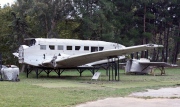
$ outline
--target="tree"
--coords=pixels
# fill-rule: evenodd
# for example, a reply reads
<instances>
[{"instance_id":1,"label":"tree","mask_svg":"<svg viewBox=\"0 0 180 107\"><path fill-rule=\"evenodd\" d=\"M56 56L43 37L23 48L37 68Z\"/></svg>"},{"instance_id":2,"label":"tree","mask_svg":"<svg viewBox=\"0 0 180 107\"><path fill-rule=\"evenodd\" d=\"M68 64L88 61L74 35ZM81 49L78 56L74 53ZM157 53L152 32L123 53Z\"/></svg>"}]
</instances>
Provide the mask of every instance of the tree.
<instances>
[{"instance_id":1,"label":"tree","mask_svg":"<svg viewBox=\"0 0 180 107\"><path fill-rule=\"evenodd\" d=\"M12 42L10 38L11 38L12 31L11 30L8 26L12 19L11 14L12 8L10 6L6 6L2 8L0 8L0 26L1 24L0 33L0 51L2 54L2 60L3 64L11 64L15 62L15 60L12 61L13 55L12 57L12 53L14 50L14 46L16 46L15 42Z\"/></svg>"},{"instance_id":2,"label":"tree","mask_svg":"<svg viewBox=\"0 0 180 107\"><path fill-rule=\"evenodd\" d=\"M74 1L74 7L76 8L76 12L77 14L75 18L75 20L77 20L80 25L75 31L75 32L79 33L79 38L83 39L100 40L113 41L114 37L113 31L113 27L111 23L112 15L112 11L111 6L112 8L112 4L110 1L104 0L88 0L90 1L84 0L80 1L76 0L78 1Z\"/></svg>"},{"instance_id":3,"label":"tree","mask_svg":"<svg viewBox=\"0 0 180 107\"><path fill-rule=\"evenodd\" d=\"M173 39L173 43L170 45L174 48L170 48L172 52L169 56L171 60L171 63L176 64L178 56L178 55L180 52L180 12L179 14L180 10L180 1L176 0L175 0L171 2L171 6L169 10L169 11L171 14L171 19L173 20L172 22L173 26L172 31L171 29L172 34L171 38Z\"/></svg>"},{"instance_id":4,"label":"tree","mask_svg":"<svg viewBox=\"0 0 180 107\"><path fill-rule=\"evenodd\" d=\"M164 48L160 50L141 52L141 57L146 57L150 58L154 61L163 61L168 62L168 59L170 59L172 63L176 63L178 52L179 54L180 17L179 12L180 2L177 0L17 0L16 4L11 7L6 6L10 9L8 14L3 10L8 16L11 14L11 24L9 24L9 28L5 27L0 29L0 34L7 35L5 36L0 35L3 39L14 44L10 49L16 49L15 46L22 44L24 38L31 37L44 37L48 38L53 37L86 39L95 40L103 40L107 41L120 43L126 46L151 43L160 44L164 45ZM4 14L0 13L2 14L0 23L3 25L8 25L10 19L4 20ZM137 58L140 58L139 53L136 54ZM11 28L11 31L8 29Z\"/></svg>"},{"instance_id":5,"label":"tree","mask_svg":"<svg viewBox=\"0 0 180 107\"><path fill-rule=\"evenodd\" d=\"M59 21L63 21L72 13L73 9L71 0L17 0L17 3L15 7L14 7L17 13L20 14L21 17L28 17L28 19L31 25L32 25L30 21L34 21L35 22L33 27L37 29L32 29L37 31L33 32L38 34L34 34L35 35L39 34L38 35L42 37L46 37L44 36L45 34L47 38L52 37L58 37L58 35L55 30L57 26L57 23L59 23Z\"/></svg>"},{"instance_id":6,"label":"tree","mask_svg":"<svg viewBox=\"0 0 180 107\"><path fill-rule=\"evenodd\" d=\"M136 26L135 19L136 21L136 17L134 17L134 13L136 10L137 9L132 0L114 0L112 1L113 3L113 10L112 8L113 16L112 21L114 29L112 30L114 30L115 38L116 42L126 45L126 46L137 45L138 42L136 42L139 34L139 32Z\"/></svg>"}]
</instances>

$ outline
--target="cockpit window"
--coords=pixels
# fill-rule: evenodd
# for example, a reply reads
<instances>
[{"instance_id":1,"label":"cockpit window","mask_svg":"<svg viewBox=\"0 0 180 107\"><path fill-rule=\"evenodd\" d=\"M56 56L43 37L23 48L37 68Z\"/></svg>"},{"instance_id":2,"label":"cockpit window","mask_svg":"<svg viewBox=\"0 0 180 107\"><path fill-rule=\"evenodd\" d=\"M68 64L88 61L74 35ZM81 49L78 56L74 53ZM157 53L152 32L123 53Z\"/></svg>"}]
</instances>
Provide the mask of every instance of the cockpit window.
<instances>
[{"instance_id":1,"label":"cockpit window","mask_svg":"<svg viewBox=\"0 0 180 107\"><path fill-rule=\"evenodd\" d=\"M32 46L35 45L36 41L35 39L29 39L31 40L26 40L25 39L24 44L28 46Z\"/></svg>"},{"instance_id":2,"label":"cockpit window","mask_svg":"<svg viewBox=\"0 0 180 107\"><path fill-rule=\"evenodd\" d=\"M40 50L46 50L46 45L40 45Z\"/></svg>"},{"instance_id":3,"label":"cockpit window","mask_svg":"<svg viewBox=\"0 0 180 107\"><path fill-rule=\"evenodd\" d=\"M32 42L30 43L31 47L33 45L35 45L36 41L37 40L33 39L29 42Z\"/></svg>"}]
</instances>

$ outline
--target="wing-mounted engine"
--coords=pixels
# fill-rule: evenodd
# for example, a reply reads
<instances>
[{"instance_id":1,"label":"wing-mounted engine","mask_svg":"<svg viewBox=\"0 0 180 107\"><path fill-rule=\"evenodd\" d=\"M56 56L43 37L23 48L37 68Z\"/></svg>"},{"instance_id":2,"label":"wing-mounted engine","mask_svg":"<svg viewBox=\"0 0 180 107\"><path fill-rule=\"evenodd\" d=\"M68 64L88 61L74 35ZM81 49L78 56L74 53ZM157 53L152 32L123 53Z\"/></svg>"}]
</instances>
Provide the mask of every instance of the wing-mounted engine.
<instances>
[{"instance_id":1,"label":"wing-mounted engine","mask_svg":"<svg viewBox=\"0 0 180 107\"><path fill-rule=\"evenodd\" d=\"M24 61L24 51L23 46L20 46L19 49L19 55L18 60L19 58L19 63L23 63Z\"/></svg>"},{"instance_id":2,"label":"wing-mounted engine","mask_svg":"<svg viewBox=\"0 0 180 107\"><path fill-rule=\"evenodd\" d=\"M56 62L57 56L54 56L52 60L51 61L51 62L54 68L55 67L57 66Z\"/></svg>"},{"instance_id":3,"label":"wing-mounted engine","mask_svg":"<svg viewBox=\"0 0 180 107\"><path fill-rule=\"evenodd\" d=\"M24 63L24 50L29 47L25 45L21 45L18 50L18 51L13 53L14 56L17 57L18 57L19 63Z\"/></svg>"},{"instance_id":4,"label":"wing-mounted engine","mask_svg":"<svg viewBox=\"0 0 180 107\"><path fill-rule=\"evenodd\" d=\"M60 61L58 60L63 60L68 58L69 56L70 55L62 54L61 55L55 56L55 55L52 57L51 58L47 58L47 59L43 61L41 65L47 67L51 67L55 68L63 65L58 64L60 65L57 65L57 60Z\"/></svg>"}]
</instances>

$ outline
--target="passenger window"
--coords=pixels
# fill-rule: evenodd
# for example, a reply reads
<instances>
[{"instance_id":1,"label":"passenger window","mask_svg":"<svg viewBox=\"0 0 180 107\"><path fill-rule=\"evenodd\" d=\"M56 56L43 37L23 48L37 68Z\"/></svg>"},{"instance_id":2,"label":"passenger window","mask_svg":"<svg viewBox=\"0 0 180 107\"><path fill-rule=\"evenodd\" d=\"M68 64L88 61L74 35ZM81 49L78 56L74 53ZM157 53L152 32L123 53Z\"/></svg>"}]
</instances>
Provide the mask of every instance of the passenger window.
<instances>
[{"instance_id":1,"label":"passenger window","mask_svg":"<svg viewBox=\"0 0 180 107\"><path fill-rule=\"evenodd\" d=\"M89 46L84 46L84 50L87 51L89 51Z\"/></svg>"},{"instance_id":2,"label":"passenger window","mask_svg":"<svg viewBox=\"0 0 180 107\"><path fill-rule=\"evenodd\" d=\"M91 52L93 52L98 51L98 47L91 47Z\"/></svg>"},{"instance_id":3,"label":"passenger window","mask_svg":"<svg viewBox=\"0 0 180 107\"><path fill-rule=\"evenodd\" d=\"M105 47L99 47L99 51L102 51L104 48Z\"/></svg>"},{"instance_id":4,"label":"passenger window","mask_svg":"<svg viewBox=\"0 0 180 107\"><path fill-rule=\"evenodd\" d=\"M46 50L46 45L40 45L40 50Z\"/></svg>"},{"instance_id":5,"label":"passenger window","mask_svg":"<svg viewBox=\"0 0 180 107\"><path fill-rule=\"evenodd\" d=\"M75 46L75 50L80 50L80 46Z\"/></svg>"},{"instance_id":6,"label":"passenger window","mask_svg":"<svg viewBox=\"0 0 180 107\"><path fill-rule=\"evenodd\" d=\"M72 46L67 46L67 50L72 50Z\"/></svg>"},{"instance_id":7,"label":"passenger window","mask_svg":"<svg viewBox=\"0 0 180 107\"><path fill-rule=\"evenodd\" d=\"M55 48L55 46L53 45L49 45L50 50L54 50Z\"/></svg>"},{"instance_id":8,"label":"passenger window","mask_svg":"<svg viewBox=\"0 0 180 107\"><path fill-rule=\"evenodd\" d=\"M63 45L58 45L58 50L63 50Z\"/></svg>"}]
</instances>

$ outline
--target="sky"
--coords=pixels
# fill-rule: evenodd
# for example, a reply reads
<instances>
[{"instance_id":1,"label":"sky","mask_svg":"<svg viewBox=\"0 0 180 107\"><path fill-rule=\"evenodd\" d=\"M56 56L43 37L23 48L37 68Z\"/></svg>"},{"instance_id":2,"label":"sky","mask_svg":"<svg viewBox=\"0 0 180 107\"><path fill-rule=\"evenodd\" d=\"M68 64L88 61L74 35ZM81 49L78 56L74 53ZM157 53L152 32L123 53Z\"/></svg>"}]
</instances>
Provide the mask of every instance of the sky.
<instances>
[{"instance_id":1,"label":"sky","mask_svg":"<svg viewBox=\"0 0 180 107\"><path fill-rule=\"evenodd\" d=\"M2 6L3 6L8 3L11 4L15 1L17 0L0 0L1 7Z\"/></svg>"}]
</instances>

